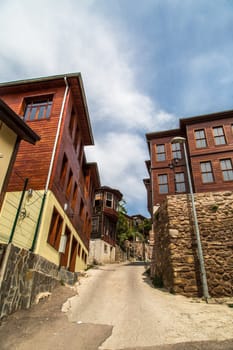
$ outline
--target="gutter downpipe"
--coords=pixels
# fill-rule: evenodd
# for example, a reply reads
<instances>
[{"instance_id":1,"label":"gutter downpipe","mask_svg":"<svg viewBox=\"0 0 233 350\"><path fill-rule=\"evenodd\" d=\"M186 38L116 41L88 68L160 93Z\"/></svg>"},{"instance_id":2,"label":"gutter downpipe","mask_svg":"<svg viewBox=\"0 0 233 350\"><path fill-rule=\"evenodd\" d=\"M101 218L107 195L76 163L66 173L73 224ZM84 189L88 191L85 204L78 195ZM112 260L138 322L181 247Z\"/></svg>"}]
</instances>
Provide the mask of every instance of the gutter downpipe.
<instances>
[{"instance_id":1,"label":"gutter downpipe","mask_svg":"<svg viewBox=\"0 0 233 350\"><path fill-rule=\"evenodd\" d=\"M32 245L30 251L34 251L36 243L40 225L43 212L45 203L45 200L47 195L49 184L51 178L52 170L54 163L55 156L57 148L58 138L59 140L61 126L65 104L67 97L69 86L67 81L67 77L65 75L64 79L66 87L62 103L57 130L57 131L54 143L53 150L50 162L49 170L48 174L45 188L43 197L39 214L35 231L33 240Z\"/></svg>"}]
</instances>

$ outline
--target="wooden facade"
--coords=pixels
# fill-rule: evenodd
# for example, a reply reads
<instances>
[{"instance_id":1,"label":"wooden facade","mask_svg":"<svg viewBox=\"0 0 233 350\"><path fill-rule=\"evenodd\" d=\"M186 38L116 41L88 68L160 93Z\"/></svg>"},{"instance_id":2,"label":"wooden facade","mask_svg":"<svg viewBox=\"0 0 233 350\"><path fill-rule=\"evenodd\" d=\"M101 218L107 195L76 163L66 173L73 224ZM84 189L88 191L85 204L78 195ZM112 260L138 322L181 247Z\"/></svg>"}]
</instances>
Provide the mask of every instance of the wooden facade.
<instances>
[{"instance_id":1,"label":"wooden facade","mask_svg":"<svg viewBox=\"0 0 233 350\"><path fill-rule=\"evenodd\" d=\"M233 171L232 167L233 161L233 110L193 117L180 120L180 128L172 130L150 133L146 135L150 158L146 163L149 175L144 181L147 190L148 202L148 209L151 214L153 213L153 208L160 204L167 195L174 194L189 193L186 165L184 155L184 149L182 143L177 149L173 141L174 137L184 137L185 141L194 192L203 192L233 190Z\"/></svg>"},{"instance_id":2,"label":"wooden facade","mask_svg":"<svg viewBox=\"0 0 233 350\"><path fill-rule=\"evenodd\" d=\"M51 191L78 234L88 251L91 228L92 206L96 187L100 186L97 164L87 164L84 147L94 144L92 132L84 90L80 73L70 74L0 84L0 97L40 136L41 140L31 151L26 142L21 143L8 189L10 192L22 190L22 182L21 178L29 178L29 189ZM68 234L70 261L70 266L74 269L75 261L74 257L78 254L78 245ZM63 257L63 261L67 258Z\"/></svg>"},{"instance_id":3,"label":"wooden facade","mask_svg":"<svg viewBox=\"0 0 233 350\"><path fill-rule=\"evenodd\" d=\"M1 173L0 180L0 209L4 198L5 193L7 189L8 184L20 143L23 140L28 143L35 144L40 139L38 135L32 130L28 127L26 123L6 104L0 99L0 145L1 145L0 149L1 153L0 162Z\"/></svg>"},{"instance_id":4,"label":"wooden facade","mask_svg":"<svg viewBox=\"0 0 233 350\"><path fill-rule=\"evenodd\" d=\"M103 186L97 190L95 194L95 199L93 215L92 220L92 230L91 239L100 239L108 243L112 246L115 246L116 242L116 227L118 219L118 203L122 198L122 194L118 190L105 186Z\"/></svg>"}]
</instances>

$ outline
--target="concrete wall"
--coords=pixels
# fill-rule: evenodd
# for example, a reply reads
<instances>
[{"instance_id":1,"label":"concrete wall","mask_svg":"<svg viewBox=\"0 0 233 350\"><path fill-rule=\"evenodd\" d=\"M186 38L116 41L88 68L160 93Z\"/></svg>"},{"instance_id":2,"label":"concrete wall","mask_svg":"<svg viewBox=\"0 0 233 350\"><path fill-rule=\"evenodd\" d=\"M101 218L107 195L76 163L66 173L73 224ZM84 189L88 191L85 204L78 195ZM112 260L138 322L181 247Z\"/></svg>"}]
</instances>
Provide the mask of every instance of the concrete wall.
<instances>
[{"instance_id":1,"label":"concrete wall","mask_svg":"<svg viewBox=\"0 0 233 350\"><path fill-rule=\"evenodd\" d=\"M91 241L90 239L89 254L89 264L97 263L98 264L112 263L116 261L115 252L115 247L114 247L108 243L100 239L92 239Z\"/></svg>"},{"instance_id":2,"label":"concrete wall","mask_svg":"<svg viewBox=\"0 0 233 350\"><path fill-rule=\"evenodd\" d=\"M168 290L188 296L202 296L202 290L197 252L196 238L193 229L193 222L190 202L188 195L178 195L174 196L168 196L161 206L159 210L155 215L154 230L155 234L154 238L155 242L151 267L151 273L152 277L156 277L157 281L162 280L164 285ZM233 192L215 192L207 193L195 194L195 200L200 233L210 295L214 297L233 296Z\"/></svg>"}]
</instances>

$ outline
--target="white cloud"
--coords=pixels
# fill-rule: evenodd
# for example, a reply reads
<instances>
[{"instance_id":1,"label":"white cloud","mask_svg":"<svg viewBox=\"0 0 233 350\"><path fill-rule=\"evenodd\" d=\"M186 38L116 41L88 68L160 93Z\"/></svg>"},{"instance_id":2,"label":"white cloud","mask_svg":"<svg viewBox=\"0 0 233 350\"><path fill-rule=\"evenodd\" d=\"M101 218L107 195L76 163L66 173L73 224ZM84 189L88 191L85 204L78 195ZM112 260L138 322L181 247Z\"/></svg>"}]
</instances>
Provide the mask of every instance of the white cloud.
<instances>
[{"instance_id":1,"label":"white cloud","mask_svg":"<svg viewBox=\"0 0 233 350\"><path fill-rule=\"evenodd\" d=\"M134 59L134 45L120 27L93 11L93 5L96 1L87 1L43 0L39 1L21 0L8 0L1 6L0 17L0 28L1 32L0 43L2 54L0 58L0 76L2 81L21 79L80 71L83 77L92 123L95 131L95 146L93 154L101 169L102 184L120 188L130 204L134 201L144 201L146 194L142 180L143 174L146 173L144 162L147 157L144 133L164 128L175 117L165 111L161 110L151 98L140 89L140 82L136 78L135 65L130 64ZM104 129L105 135L100 133Z\"/></svg>"}]
</instances>

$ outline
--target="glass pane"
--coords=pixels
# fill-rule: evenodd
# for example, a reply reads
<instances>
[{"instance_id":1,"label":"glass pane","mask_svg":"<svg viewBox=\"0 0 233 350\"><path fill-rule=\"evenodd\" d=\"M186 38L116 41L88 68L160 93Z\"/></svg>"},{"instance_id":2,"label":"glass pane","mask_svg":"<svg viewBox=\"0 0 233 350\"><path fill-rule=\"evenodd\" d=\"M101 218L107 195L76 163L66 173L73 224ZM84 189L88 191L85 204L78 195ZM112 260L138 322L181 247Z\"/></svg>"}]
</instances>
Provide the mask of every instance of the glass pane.
<instances>
[{"instance_id":1,"label":"glass pane","mask_svg":"<svg viewBox=\"0 0 233 350\"><path fill-rule=\"evenodd\" d=\"M36 115L37 107L33 107L32 106L30 115L29 120L34 120Z\"/></svg>"},{"instance_id":2,"label":"glass pane","mask_svg":"<svg viewBox=\"0 0 233 350\"><path fill-rule=\"evenodd\" d=\"M160 161L165 161L166 159L165 154L163 153L159 153L161 154L157 154L157 160Z\"/></svg>"},{"instance_id":3,"label":"glass pane","mask_svg":"<svg viewBox=\"0 0 233 350\"><path fill-rule=\"evenodd\" d=\"M165 150L165 146L163 145L157 145L157 153L163 153Z\"/></svg>"},{"instance_id":4,"label":"glass pane","mask_svg":"<svg viewBox=\"0 0 233 350\"><path fill-rule=\"evenodd\" d=\"M227 170L229 171L224 171L223 173L224 181L232 181L233 179L233 171L231 170Z\"/></svg>"},{"instance_id":5,"label":"glass pane","mask_svg":"<svg viewBox=\"0 0 233 350\"><path fill-rule=\"evenodd\" d=\"M202 175L203 183L209 183L213 182L213 177L212 173L205 173L203 174Z\"/></svg>"},{"instance_id":6,"label":"glass pane","mask_svg":"<svg viewBox=\"0 0 233 350\"><path fill-rule=\"evenodd\" d=\"M177 173L176 172L175 177L176 182L183 182L184 180L184 173Z\"/></svg>"},{"instance_id":7,"label":"glass pane","mask_svg":"<svg viewBox=\"0 0 233 350\"><path fill-rule=\"evenodd\" d=\"M232 169L232 165L230 160L229 159L227 160L221 160L221 169L224 170L228 169Z\"/></svg>"},{"instance_id":8,"label":"glass pane","mask_svg":"<svg viewBox=\"0 0 233 350\"><path fill-rule=\"evenodd\" d=\"M167 184L167 175L159 175L159 184Z\"/></svg>"},{"instance_id":9,"label":"glass pane","mask_svg":"<svg viewBox=\"0 0 233 350\"><path fill-rule=\"evenodd\" d=\"M162 193L168 193L168 185L166 184L162 185L159 185L159 192Z\"/></svg>"},{"instance_id":10,"label":"glass pane","mask_svg":"<svg viewBox=\"0 0 233 350\"><path fill-rule=\"evenodd\" d=\"M225 137L223 136L219 136L215 138L215 144L217 145L221 145L227 143L225 141Z\"/></svg>"},{"instance_id":11,"label":"glass pane","mask_svg":"<svg viewBox=\"0 0 233 350\"><path fill-rule=\"evenodd\" d=\"M185 186L185 184L183 183L177 183L176 186L176 192L185 192L186 191Z\"/></svg>"},{"instance_id":12,"label":"glass pane","mask_svg":"<svg viewBox=\"0 0 233 350\"><path fill-rule=\"evenodd\" d=\"M51 111L52 103L49 103L47 107L46 114L46 118L49 118Z\"/></svg>"},{"instance_id":13,"label":"glass pane","mask_svg":"<svg viewBox=\"0 0 233 350\"><path fill-rule=\"evenodd\" d=\"M43 106L39 108L38 119L42 119L44 117L45 107L46 106Z\"/></svg>"},{"instance_id":14,"label":"glass pane","mask_svg":"<svg viewBox=\"0 0 233 350\"><path fill-rule=\"evenodd\" d=\"M211 163L209 162L204 162L206 163L201 163L201 169L202 173L209 172L213 171L212 170L211 167Z\"/></svg>"}]
</instances>

